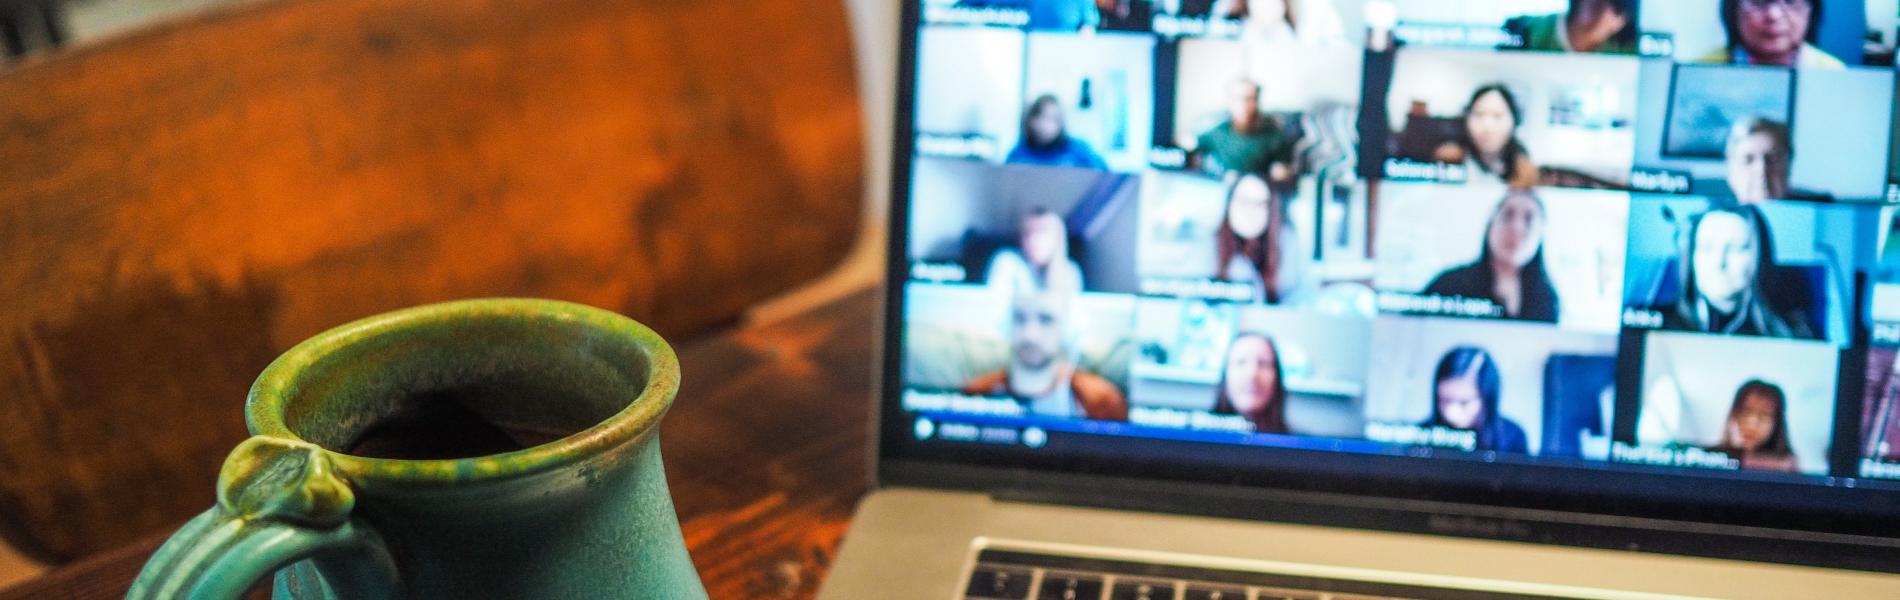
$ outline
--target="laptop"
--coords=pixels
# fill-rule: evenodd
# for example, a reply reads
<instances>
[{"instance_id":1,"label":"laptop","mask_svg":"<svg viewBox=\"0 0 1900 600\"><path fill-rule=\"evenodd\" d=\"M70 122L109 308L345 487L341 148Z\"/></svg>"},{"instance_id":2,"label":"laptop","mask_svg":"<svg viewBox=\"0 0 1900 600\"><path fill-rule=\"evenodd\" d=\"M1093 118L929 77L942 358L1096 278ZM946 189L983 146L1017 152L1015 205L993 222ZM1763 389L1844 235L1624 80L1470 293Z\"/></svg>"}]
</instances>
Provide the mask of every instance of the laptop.
<instances>
[{"instance_id":1,"label":"laptop","mask_svg":"<svg viewBox=\"0 0 1900 600\"><path fill-rule=\"evenodd\" d=\"M1900 246L1892 202L1900 201L1894 50L1900 6L1876 0L902 0L887 285L875 409L875 490L861 504L820 594L824 598L1110 599L1623 598L1900 598Z\"/></svg>"}]
</instances>

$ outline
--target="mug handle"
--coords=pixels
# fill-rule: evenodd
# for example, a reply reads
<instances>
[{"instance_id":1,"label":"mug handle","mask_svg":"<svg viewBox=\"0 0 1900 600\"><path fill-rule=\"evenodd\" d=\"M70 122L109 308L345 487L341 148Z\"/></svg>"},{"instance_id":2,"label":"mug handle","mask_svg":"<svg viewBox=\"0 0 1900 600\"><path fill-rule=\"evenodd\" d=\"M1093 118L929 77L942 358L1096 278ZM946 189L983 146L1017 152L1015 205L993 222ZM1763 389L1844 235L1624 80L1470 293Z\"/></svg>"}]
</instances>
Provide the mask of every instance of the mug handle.
<instances>
[{"instance_id":1,"label":"mug handle","mask_svg":"<svg viewBox=\"0 0 1900 600\"><path fill-rule=\"evenodd\" d=\"M256 581L303 559L319 560L324 572L338 576L322 582L336 598L395 598L401 585L393 560L382 538L359 518L351 516L355 495L344 480L336 475L323 449L306 442L270 436L254 436L237 445L225 462L219 476L217 505L191 520L158 549L130 587L126 600L223 600L240 598Z\"/></svg>"}]
</instances>

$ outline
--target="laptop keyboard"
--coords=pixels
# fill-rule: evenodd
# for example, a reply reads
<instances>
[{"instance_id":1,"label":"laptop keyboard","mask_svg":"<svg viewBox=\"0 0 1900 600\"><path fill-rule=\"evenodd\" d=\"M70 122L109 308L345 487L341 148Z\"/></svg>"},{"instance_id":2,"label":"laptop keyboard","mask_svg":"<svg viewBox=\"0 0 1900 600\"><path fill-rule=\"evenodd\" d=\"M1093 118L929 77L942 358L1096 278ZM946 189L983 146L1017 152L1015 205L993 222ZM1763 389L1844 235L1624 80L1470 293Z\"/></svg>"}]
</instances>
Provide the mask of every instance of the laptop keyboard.
<instances>
[{"instance_id":1,"label":"laptop keyboard","mask_svg":"<svg viewBox=\"0 0 1900 600\"><path fill-rule=\"evenodd\" d=\"M1375 582L1228 570L982 549L962 595L965 600L1384 600L1389 599L1450 600L1488 600L1512 598L1552 598Z\"/></svg>"}]
</instances>

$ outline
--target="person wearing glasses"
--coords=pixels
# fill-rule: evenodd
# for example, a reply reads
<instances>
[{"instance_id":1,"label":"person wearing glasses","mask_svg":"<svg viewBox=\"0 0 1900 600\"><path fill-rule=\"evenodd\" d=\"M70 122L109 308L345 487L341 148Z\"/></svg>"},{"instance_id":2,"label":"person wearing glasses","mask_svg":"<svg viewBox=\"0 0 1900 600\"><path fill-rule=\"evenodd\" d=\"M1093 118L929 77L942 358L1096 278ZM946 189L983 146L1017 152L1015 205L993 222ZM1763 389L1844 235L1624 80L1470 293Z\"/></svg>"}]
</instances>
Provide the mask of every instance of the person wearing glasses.
<instances>
[{"instance_id":1,"label":"person wearing glasses","mask_svg":"<svg viewBox=\"0 0 1900 600\"><path fill-rule=\"evenodd\" d=\"M1845 68L1845 63L1814 46L1818 34L1823 8L1823 0L1722 0L1721 17L1726 33L1727 41L1725 46L1711 51L1695 61L1702 63L1833 69Z\"/></svg>"}]
</instances>

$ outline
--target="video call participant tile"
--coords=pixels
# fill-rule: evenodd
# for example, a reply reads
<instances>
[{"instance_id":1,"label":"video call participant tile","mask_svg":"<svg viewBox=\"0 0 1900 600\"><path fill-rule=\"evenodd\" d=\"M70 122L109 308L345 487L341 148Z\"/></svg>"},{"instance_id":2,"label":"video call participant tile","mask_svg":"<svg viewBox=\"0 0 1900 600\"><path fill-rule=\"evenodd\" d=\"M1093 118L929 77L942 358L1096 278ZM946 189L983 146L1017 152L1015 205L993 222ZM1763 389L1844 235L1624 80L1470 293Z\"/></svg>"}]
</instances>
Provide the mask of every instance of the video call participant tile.
<instances>
[{"instance_id":1,"label":"video call participant tile","mask_svg":"<svg viewBox=\"0 0 1900 600\"><path fill-rule=\"evenodd\" d=\"M1566 330L1609 334L1618 331L1629 203L1626 193L1552 188L1514 190L1501 186L1458 186L1389 182L1382 187L1374 281L1381 312L1528 321L1555 324Z\"/></svg>"},{"instance_id":2,"label":"video call participant tile","mask_svg":"<svg viewBox=\"0 0 1900 600\"><path fill-rule=\"evenodd\" d=\"M1080 169L999 165L959 160L923 158L914 161L912 176L915 198L909 216L911 279L979 284L1002 288L1032 287L1078 291L1136 292L1135 255L1140 177Z\"/></svg>"},{"instance_id":3,"label":"video call participant tile","mask_svg":"<svg viewBox=\"0 0 1900 600\"><path fill-rule=\"evenodd\" d=\"M1380 172L1385 179L1400 180L1626 190L1632 165L1640 58L1604 55L1579 56L1431 48L1402 48L1393 55L1389 85L1367 85L1368 129L1361 130L1367 150L1361 160L1380 160Z\"/></svg>"},{"instance_id":4,"label":"video call participant tile","mask_svg":"<svg viewBox=\"0 0 1900 600\"><path fill-rule=\"evenodd\" d=\"M1644 333L1639 357L1635 357L1642 370L1633 440L1617 440L1611 458L1617 462L1658 466L1815 475L1826 475L1835 418L1838 350L1829 344L1796 340L1749 338L1673 332Z\"/></svg>"},{"instance_id":5,"label":"video call participant tile","mask_svg":"<svg viewBox=\"0 0 1900 600\"><path fill-rule=\"evenodd\" d=\"M1824 202L1878 202L1885 198L1891 152L1890 137L1895 80L1892 69L1808 70L1746 66L1687 64L1647 61L1642 66L1632 186L1639 191L1702 195L1746 204L1778 199Z\"/></svg>"},{"instance_id":6,"label":"video call participant tile","mask_svg":"<svg viewBox=\"0 0 1900 600\"><path fill-rule=\"evenodd\" d=\"M1371 315L1372 299L1361 281L1370 268L1366 250L1367 219L1363 192L1332 201L1306 196L1288 198L1257 175L1236 175L1230 182L1202 173L1157 171L1143 177L1137 268L1142 293L1310 309L1320 314Z\"/></svg>"},{"instance_id":7,"label":"video call participant tile","mask_svg":"<svg viewBox=\"0 0 1900 600\"><path fill-rule=\"evenodd\" d=\"M1366 379L1370 322L1362 318L1321 316L1299 310L1188 300L1148 298L1138 303L1134 336L1141 350L1130 370L1133 422L1158 426L1321 437L1360 438L1364 427L1362 401Z\"/></svg>"},{"instance_id":8,"label":"video call participant tile","mask_svg":"<svg viewBox=\"0 0 1900 600\"><path fill-rule=\"evenodd\" d=\"M1136 172L1145 168L1152 143L1154 116L1154 36L1134 33L1065 33L988 28L932 26L921 31L918 48L922 78L917 82L916 145L918 155L983 160L996 163Z\"/></svg>"},{"instance_id":9,"label":"video call participant tile","mask_svg":"<svg viewBox=\"0 0 1900 600\"><path fill-rule=\"evenodd\" d=\"M1739 205L1710 199L1639 195L1630 203L1629 252L1625 268L1624 325L1634 328L1651 328L1731 335L1816 340L1844 347L1852 344L1862 296L1859 283L1872 265L1878 212L1860 207L1791 202Z\"/></svg>"},{"instance_id":10,"label":"video call participant tile","mask_svg":"<svg viewBox=\"0 0 1900 600\"><path fill-rule=\"evenodd\" d=\"M1370 371L1380 375L1369 380L1366 404L1366 438L1376 441L1459 451L1558 456L1601 460L1607 453L1614 394L1617 336L1558 331L1544 326L1503 322L1482 323L1455 319L1383 316L1374 322Z\"/></svg>"},{"instance_id":11,"label":"video call participant tile","mask_svg":"<svg viewBox=\"0 0 1900 600\"><path fill-rule=\"evenodd\" d=\"M990 287L911 282L905 312L903 379L908 387L903 400L906 410L991 416L1128 421L1128 364L1136 351L1129 335L1133 322L1134 297L1116 294L1077 293L1052 290L1014 290L1007 293Z\"/></svg>"}]
</instances>

